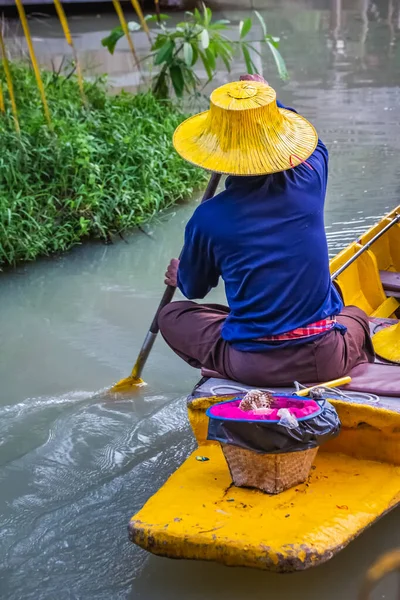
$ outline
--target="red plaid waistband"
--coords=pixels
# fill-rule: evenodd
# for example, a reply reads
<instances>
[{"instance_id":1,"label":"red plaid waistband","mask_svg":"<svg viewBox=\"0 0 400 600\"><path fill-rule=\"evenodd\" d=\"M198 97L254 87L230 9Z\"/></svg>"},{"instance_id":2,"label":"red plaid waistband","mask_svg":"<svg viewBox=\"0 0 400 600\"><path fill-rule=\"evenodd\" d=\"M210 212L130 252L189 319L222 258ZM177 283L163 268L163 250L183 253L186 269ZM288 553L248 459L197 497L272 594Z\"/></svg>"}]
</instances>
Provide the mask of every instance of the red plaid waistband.
<instances>
[{"instance_id":1,"label":"red plaid waistband","mask_svg":"<svg viewBox=\"0 0 400 600\"><path fill-rule=\"evenodd\" d=\"M330 331L335 326L337 317L333 316L310 324L304 327L297 328L294 330L281 334L269 336L264 336L256 341L273 341L292 340L296 339L306 338Z\"/></svg>"}]
</instances>

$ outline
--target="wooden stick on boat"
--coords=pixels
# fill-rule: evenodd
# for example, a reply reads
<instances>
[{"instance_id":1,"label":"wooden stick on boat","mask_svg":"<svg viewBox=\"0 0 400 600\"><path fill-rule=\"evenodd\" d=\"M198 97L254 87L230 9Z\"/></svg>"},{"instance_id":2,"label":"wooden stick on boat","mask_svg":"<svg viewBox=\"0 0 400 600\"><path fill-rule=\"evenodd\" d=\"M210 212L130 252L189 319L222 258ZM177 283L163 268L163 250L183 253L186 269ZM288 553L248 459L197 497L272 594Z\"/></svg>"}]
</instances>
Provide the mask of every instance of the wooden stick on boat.
<instances>
[{"instance_id":1,"label":"wooden stick on boat","mask_svg":"<svg viewBox=\"0 0 400 600\"><path fill-rule=\"evenodd\" d=\"M338 379L323 383L307 388L302 389L296 393L297 396L302 397L308 396L310 392L316 388L322 387L325 388L333 388L341 386L346 385L351 382L351 377L347 376Z\"/></svg>"},{"instance_id":2,"label":"wooden stick on boat","mask_svg":"<svg viewBox=\"0 0 400 600\"><path fill-rule=\"evenodd\" d=\"M141 378L142 372L157 336L159 331L158 318L160 311L168 304L172 301L176 288L172 286L167 286L152 322L149 330L146 336L130 376L127 378L123 379L113 386L110 392L123 392L128 391L135 387L145 384ZM210 178L209 182L203 196L202 201L203 202L213 197L215 193L222 175L218 173L213 173Z\"/></svg>"}]
</instances>

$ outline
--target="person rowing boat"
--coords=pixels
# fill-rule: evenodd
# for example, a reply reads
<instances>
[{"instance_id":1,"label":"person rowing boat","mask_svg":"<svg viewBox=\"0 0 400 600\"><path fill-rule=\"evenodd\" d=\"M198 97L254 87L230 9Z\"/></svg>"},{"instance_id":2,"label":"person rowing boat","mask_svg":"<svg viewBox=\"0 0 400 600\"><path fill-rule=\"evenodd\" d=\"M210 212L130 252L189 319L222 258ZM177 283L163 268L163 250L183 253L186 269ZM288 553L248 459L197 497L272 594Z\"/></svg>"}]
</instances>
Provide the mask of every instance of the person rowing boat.
<instances>
[{"instance_id":1,"label":"person rowing boat","mask_svg":"<svg viewBox=\"0 0 400 600\"><path fill-rule=\"evenodd\" d=\"M179 288L188 300L172 302L159 313L159 327L164 339L175 352L193 367L209 369L224 377L255 386L284 386L298 380L305 382L320 382L343 377L357 364L375 361L367 315L356 306L345 306L330 277L328 251L323 214L328 174L328 151L311 124L293 109L287 108L277 101L275 91L258 75L244 75L239 81L224 85L212 92L210 110L190 118L180 125L174 135L174 147L183 158L206 169L228 175L224 191L197 207L185 230L185 243L180 259L172 259L167 269L165 283ZM203 299L222 277L229 307L213 304L197 304L193 299Z\"/></svg>"}]
</instances>

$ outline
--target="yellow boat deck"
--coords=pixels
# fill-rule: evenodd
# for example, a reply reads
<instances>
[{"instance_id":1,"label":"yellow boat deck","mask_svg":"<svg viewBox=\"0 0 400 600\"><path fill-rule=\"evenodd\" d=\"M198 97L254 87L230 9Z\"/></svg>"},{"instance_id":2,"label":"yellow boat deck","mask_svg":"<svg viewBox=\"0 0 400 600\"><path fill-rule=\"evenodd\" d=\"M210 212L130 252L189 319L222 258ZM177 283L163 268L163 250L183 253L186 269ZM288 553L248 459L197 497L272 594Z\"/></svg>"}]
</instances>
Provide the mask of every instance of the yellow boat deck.
<instances>
[{"instance_id":1,"label":"yellow boat deck","mask_svg":"<svg viewBox=\"0 0 400 600\"><path fill-rule=\"evenodd\" d=\"M211 560L234 566L244 566L284 572L305 569L328 560L371 524L400 501L400 467L373 461L356 459L342 454L319 452L308 482L275 496L270 496L259 491L234 487L220 446L210 444L199 447L171 477L163 487L130 522L130 534L132 541L155 554L176 558ZM205 463L195 459L198 455L210 458Z\"/></svg>"}]
</instances>

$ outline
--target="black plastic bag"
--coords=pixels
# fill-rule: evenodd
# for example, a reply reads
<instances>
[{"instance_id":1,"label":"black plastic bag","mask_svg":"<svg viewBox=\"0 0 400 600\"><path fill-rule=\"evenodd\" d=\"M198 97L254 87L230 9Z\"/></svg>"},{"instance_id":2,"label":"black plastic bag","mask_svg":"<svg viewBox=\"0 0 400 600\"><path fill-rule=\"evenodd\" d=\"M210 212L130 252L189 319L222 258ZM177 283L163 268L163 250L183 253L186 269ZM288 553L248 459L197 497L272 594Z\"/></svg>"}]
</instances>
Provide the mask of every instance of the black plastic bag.
<instances>
[{"instance_id":1,"label":"black plastic bag","mask_svg":"<svg viewBox=\"0 0 400 600\"><path fill-rule=\"evenodd\" d=\"M207 439L241 447L255 452L273 454L294 452L314 448L337 436L340 430L340 421L336 409L329 403L323 400L321 412L306 419L298 421L298 426L294 428L288 428L275 422L258 420L250 421L229 420L216 417L207 413L209 417L208 434Z\"/></svg>"}]
</instances>

